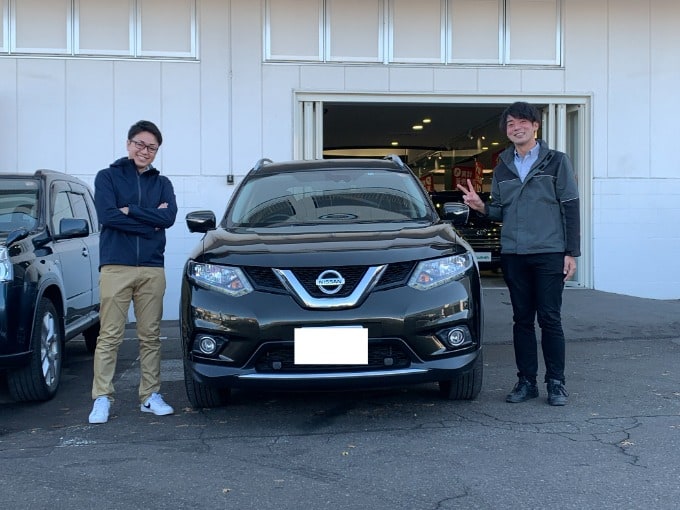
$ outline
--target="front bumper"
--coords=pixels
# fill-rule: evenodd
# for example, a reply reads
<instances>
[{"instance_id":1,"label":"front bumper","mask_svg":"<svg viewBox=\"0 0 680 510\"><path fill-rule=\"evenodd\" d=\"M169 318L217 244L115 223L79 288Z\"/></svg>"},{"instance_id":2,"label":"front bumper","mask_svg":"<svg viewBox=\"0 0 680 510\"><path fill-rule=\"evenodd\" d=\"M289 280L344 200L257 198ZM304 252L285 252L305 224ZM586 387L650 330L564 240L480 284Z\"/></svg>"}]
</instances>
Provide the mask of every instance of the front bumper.
<instances>
[{"instance_id":1,"label":"front bumper","mask_svg":"<svg viewBox=\"0 0 680 510\"><path fill-rule=\"evenodd\" d=\"M33 292L25 292L21 286L3 282L0 286L0 368L12 368L25 365L30 359L29 339L33 309Z\"/></svg>"},{"instance_id":2,"label":"front bumper","mask_svg":"<svg viewBox=\"0 0 680 510\"><path fill-rule=\"evenodd\" d=\"M482 311L479 278L474 270L462 279L428 291L418 291L406 286L373 293L359 307L342 310L307 310L302 308L288 295L256 291L246 296L235 298L199 287L184 279L180 317L186 371L197 381L205 385L227 388L320 389L363 387L384 387L450 380L458 374L470 371L481 354L482 338ZM354 366L332 365L296 366L292 363L295 329L302 327L334 327L339 326L360 326L368 330L369 365ZM470 342L457 349L447 346L437 333L456 326L464 326L469 333ZM221 344L218 356L206 356L196 351L194 343L196 338L204 334L214 336Z\"/></svg>"},{"instance_id":3,"label":"front bumper","mask_svg":"<svg viewBox=\"0 0 680 510\"><path fill-rule=\"evenodd\" d=\"M319 390L361 388L381 388L449 380L458 374L470 371L482 352L481 348L471 352L457 356L439 360L416 363L404 368L376 370L353 369L349 368L330 371L294 372L281 373L261 372L254 368L239 368L206 363L202 361L186 360L188 371L199 382L206 385L224 388L237 388L295 390Z\"/></svg>"}]
</instances>

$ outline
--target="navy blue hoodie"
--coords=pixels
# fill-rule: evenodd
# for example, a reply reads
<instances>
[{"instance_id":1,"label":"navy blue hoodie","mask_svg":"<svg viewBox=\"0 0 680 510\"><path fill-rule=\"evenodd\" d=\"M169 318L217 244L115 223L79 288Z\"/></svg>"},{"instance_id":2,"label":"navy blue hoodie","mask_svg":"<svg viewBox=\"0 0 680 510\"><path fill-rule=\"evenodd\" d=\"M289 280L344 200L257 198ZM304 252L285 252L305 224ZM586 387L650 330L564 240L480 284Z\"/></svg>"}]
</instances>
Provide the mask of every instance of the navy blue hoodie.
<instances>
[{"instance_id":1,"label":"navy blue hoodie","mask_svg":"<svg viewBox=\"0 0 680 510\"><path fill-rule=\"evenodd\" d=\"M99 171L95 179L95 204L101 226L100 243L100 266L113 264L131 266L164 267L165 230L174 224L177 212L176 200L171 181L152 166L140 175L133 160L125 157L112 163L109 168ZM119 210L123 207L128 207L130 212L126 215ZM157 207L164 202L169 206L163 209Z\"/></svg>"}]
</instances>

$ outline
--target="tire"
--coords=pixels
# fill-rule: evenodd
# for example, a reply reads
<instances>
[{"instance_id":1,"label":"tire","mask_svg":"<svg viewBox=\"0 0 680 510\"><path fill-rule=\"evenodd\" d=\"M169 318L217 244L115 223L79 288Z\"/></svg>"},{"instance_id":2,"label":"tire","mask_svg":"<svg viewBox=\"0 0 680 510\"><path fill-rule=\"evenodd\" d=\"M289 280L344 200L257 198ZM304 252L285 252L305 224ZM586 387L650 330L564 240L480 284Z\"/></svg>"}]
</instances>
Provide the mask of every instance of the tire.
<instances>
[{"instance_id":1,"label":"tire","mask_svg":"<svg viewBox=\"0 0 680 510\"><path fill-rule=\"evenodd\" d=\"M38 303L31 336L31 345L32 351L29 363L24 368L8 371L8 387L10 395L15 401L45 401L53 398L57 391L61 376L64 341L60 326L61 319L53 303L48 298L42 297Z\"/></svg>"},{"instance_id":2,"label":"tire","mask_svg":"<svg viewBox=\"0 0 680 510\"><path fill-rule=\"evenodd\" d=\"M89 354L94 354L100 329L100 323L98 322L82 332L85 341L85 345L87 350Z\"/></svg>"},{"instance_id":3,"label":"tire","mask_svg":"<svg viewBox=\"0 0 680 510\"><path fill-rule=\"evenodd\" d=\"M230 389L217 388L202 384L194 379L190 369L188 361L184 358L184 378L187 397L193 408L210 408L223 406L228 403L230 394Z\"/></svg>"},{"instance_id":4,"label":"tire","mask_svg":"<svg viewBox=\"0 0 680 510\"><path fill-rule=\"evenodd\" d=\"M439 382L439 390L441 395L445 398L451 400L473 400L477 397L481 390L483 378L483 351L480 351L479 355L470 371L462 373L456 377L449 380Z\"/></svg>"}]
</instances>

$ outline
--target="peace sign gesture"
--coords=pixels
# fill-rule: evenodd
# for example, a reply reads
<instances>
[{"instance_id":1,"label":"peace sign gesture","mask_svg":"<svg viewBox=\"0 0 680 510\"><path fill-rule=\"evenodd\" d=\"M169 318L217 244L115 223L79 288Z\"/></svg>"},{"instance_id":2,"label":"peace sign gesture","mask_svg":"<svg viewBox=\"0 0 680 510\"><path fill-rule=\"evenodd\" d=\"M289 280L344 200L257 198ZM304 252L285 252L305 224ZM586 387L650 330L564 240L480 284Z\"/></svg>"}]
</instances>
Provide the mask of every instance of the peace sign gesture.
<instances>
[{"instance_id":1,"label":"peace sign gesture","mask_svg":"<svg viewBox=\"0 0 680 510\"><path fill-rule=\"evenodd\" d=\"M463 200L466 205L475 210L481 213L485 213L485 205L483 201L479 196L475 190L473 185L470 179L467 179L468 186L466 187L460 184L457 184L457 188L463 193Z\"/></svg>"}]
</instances>

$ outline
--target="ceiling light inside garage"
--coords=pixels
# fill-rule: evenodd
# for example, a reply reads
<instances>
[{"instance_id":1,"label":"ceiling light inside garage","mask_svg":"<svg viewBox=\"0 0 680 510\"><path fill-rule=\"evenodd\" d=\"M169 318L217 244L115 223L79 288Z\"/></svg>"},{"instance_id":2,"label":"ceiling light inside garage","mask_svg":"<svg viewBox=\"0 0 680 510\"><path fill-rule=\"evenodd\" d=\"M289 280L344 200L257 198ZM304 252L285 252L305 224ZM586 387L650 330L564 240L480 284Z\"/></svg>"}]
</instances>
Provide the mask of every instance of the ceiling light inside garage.
<instances>
[{"instance_id":1,"label":"ceiling light inside garage","mask_svg":"<svg viewBox=\"0 0 680 510\"><path fill-rule=\"evenodd\" d=\"M421 130L423 129L423 125L413 125L412 128L414 130Z\"/></svg>"}]
</instances>

